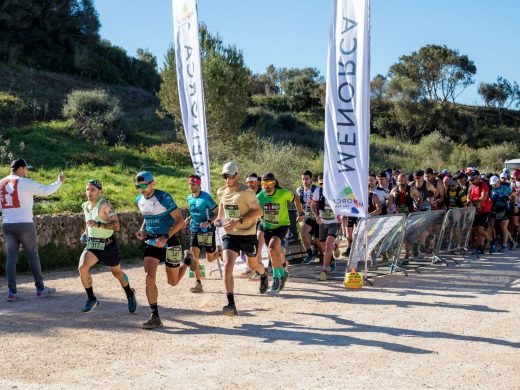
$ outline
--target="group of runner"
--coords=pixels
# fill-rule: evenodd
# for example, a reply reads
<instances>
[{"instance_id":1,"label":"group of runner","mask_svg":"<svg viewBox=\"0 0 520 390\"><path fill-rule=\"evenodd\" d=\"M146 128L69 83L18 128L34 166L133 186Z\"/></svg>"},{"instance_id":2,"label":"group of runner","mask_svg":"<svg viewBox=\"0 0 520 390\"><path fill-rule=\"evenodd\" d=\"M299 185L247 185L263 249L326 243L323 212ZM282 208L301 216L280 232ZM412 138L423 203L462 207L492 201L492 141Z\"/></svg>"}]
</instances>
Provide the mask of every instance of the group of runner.
<instances>
[{"instance_id":1,"label":"group of runner","mask_svg":"<svg viewBox=\"0 0 520 390\"><path fill-rule=\"evenodd\" d=\"M284 289L289 276L283 245L290 227L289 206L296 209L298 223L302 221L300 235L306 254L303 264L309 264L319 259L322 264L318 279L323 281L328 279L328 273L335 270L335 258L340 257L338 235L346 237L348 246L343 255L349 255L356 218L336 215L323 194L324 176L306 170L301 173L301 186L294 191L282 188L273 173L267 172L260 177L254 173L247 174L243 184L236 162L228 162L222 169L223 186L217 190L218 204L209 193L201 190L201 177L192 174L187 178L189 215L185 218L172 196L157 187L152 172L142 171L135 176L135 187L139 194L135 200L137 208L143 216L143 223L134 236L144 244L143 254L146 295L150 309L150 318L141 325L145 330L162 326L158 306L157 270L163 262L168 284L176 287L189 269L195 274L195 285L189 290L194 293L203 292L201 268L198 263L202 249L210 263L221 257L224 263L224 281L227 299L222 313L231 317L237 314L233 273L236 260L242 254L246 258L249 271L258 277L260 293L278 293ZM453 173L444 170L438 174L434 169L418 170L409 176L396 170L388 170L368 177L368 210L371 215L406 214L416 211L476 207L473 241L478 253L494 252L499 242L501 252L515 246L520 232L520 170L504 171L498 175L482 175L473 167ZM63 173L51 186L45 186L25 178L28 167L24 159L13 161L11 175L0 181L0 193L4 215L3 228L6 241L9 290L7 300L16 301L16 261L20 242L27 250L39 297L54 293L56 289L44 287L37 252L34 226L32 222L32 198L34 194L43 195L56 191L64 180ZM114 233L120 229L119 219L110 202L104 197L102 182L93 178L86 185L86 202L82 205L85 218L85 230L80 239L85 245L78 267L81 281L88 298L81 311L90 312L100 304L94 293L90 269L99 262L107 266L120 284L128 301L128 311L133 314L137 308L136 294L120 265L121 255ZM266 246L273 277L270 290L268 268L263 264L261 251ZM178 232L189 229L189 249L183 250ZM223 229L221 245L217 245L216 228Z\"/></svg>"}]
</instances>

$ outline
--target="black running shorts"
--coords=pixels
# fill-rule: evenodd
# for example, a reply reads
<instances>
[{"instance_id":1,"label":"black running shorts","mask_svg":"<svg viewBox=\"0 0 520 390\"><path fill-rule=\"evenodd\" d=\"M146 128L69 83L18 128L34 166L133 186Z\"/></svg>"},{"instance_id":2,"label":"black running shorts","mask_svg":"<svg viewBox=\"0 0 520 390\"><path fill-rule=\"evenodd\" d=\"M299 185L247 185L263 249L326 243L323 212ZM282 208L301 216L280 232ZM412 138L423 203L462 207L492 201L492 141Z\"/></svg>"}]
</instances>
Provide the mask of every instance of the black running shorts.
<instances>
[{"instance_id":1,"label":"black running shorts","mask_svg":"<svg viewBox=\"0 0 520 390\"><path fill-rule=\"evenodd\" d=\"M226 249L234 251L238 254L242 251L249 257L256 257L257 252L258 248L258 240L256 235L231 235L227 234L222 237L223 250L227 250Z\"/></svg>"},{"instance_id":2,"label":"black running shorts","mask_svg":"<svg viewBox=\"0 0 520 390\"><path fill-rule=\"evenodd\" d=\"M85 252L90 252L97 257L98 261L105 265L105 266L112 267L118 266L120 264L121 258L120 250L118 245L113 237L107 239L104 250L94 249L84 249Z\"/></svg>"}]
</instances>

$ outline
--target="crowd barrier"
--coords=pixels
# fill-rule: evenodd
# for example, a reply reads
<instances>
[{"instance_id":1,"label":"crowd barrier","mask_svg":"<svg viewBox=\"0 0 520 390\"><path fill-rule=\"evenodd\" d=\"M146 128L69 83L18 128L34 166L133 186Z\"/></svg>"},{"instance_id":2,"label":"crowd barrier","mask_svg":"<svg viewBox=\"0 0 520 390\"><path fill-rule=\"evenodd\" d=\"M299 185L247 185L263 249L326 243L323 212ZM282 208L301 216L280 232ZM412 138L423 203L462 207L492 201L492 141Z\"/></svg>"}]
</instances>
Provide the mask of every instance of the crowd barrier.
<instances>
[{"instance_id":1,"label":"crowd barrier","mask_svg":"<svg viewBox=\"0 0 520 390\"><path fill-rule=\"evenodd\" d=\"M375 216L360 220L354 232L353 243L348 263L347 270L356 269L365 269L365 273L370 272L377 273L377 269L383 267L389 267L391 273L399 270L405 272L412 263L431 261L433 263L442 262L448 266L448 255L458 251L465 253L471 233L471 229L475 215L475 208L469 208L453 209L448 211L438 210L411 213L407 216L403 214L379 216ZM450 259L456 263L455 259Z\"/></svg>"}]
</instances>

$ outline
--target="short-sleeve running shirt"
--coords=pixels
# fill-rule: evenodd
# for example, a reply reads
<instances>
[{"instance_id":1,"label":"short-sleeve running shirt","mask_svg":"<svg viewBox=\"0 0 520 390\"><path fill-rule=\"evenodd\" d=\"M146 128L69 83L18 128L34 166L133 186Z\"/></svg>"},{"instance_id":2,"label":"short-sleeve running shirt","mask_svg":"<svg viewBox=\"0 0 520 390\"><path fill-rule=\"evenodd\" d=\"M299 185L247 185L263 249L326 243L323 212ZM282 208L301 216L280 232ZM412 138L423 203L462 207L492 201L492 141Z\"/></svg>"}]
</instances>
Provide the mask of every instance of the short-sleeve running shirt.
<instances>
[{"instance_id":1,"label":"short-sleeve running shirt","mask_svg":"<svg viewBox=\"0 0 520 390\"><path fill-rule=\"evenodd\" d=\"M487 213L491 211L491 202L490 198L489 187L486 182L482 181L477 185L471 185L469 195L469 199L472 203L480 198L483 191L487 192L487 197L485 201L481 205L480 209L477 209L477 214L482 213Z\"/></svg>"},{"instance_id":2,"label":"short-sleeve running shirt","mask_svg":"<svg viewBox=\"0 0 520 390\"><path fill-rule=\"evenodd\" d=\"M217 194L224 209L225 218L228 219L238 218L248 213L252 207L260 205L254 192L245 185L241 185L235 190L231 191L229 187L222 187L218 189ZM238 225L232 229L226 231L227 234L236 235L256 235L256 221L252 219L252 221Z\"/></svg>"},{"instance_id":3,"label":"short-sleeve running shirt","mask_svg":"<svg viewBox=\"0 0 520 390\"><path fill-rule=\"evenodd\" d=\"M272 230L282 226L290 226L290 221L288 207L288 202L292 202L294 199L294 194L290 190L279 188L275 188L275 192L271 195L268 195L266 191L262 190L257 196L261 207L263 211L262 223L264 228L268 230Z\"/></svg>"},{"instance_id":4,"label":"short-sleeve running shirt","mask_svg":"<svg viewBox=\"0 0 520 390\"><path fill-rule=\"evenodd\" d=\"M208 192L201 191L198 197L195 197L191 194L187 196L187 200L189 207L191 219L190 227L190 231L193 233L200 232L201 230L200 224L210 221L214 215L213 210L217 205L211 196ZM215 231L215 227L212 226L206 230L210 232Z\"/></svg>"},{"instance_id":5,"label":"short-sleeve running shirt","mask_svg":"<svg viewBox=\"0 0 520 390\"><path fill-rule=\"evenodd\" d=\"M178 208L176 203L171 195L166 192L159 190L155 190L151 197L147 198L141 194L137 196L136 203L140 211L144 218L145 224L145 229L148 234L159 235L167 234L169 229L174 225L174 218L169 214L173 211Z\"/></svg>"}]
</instances>

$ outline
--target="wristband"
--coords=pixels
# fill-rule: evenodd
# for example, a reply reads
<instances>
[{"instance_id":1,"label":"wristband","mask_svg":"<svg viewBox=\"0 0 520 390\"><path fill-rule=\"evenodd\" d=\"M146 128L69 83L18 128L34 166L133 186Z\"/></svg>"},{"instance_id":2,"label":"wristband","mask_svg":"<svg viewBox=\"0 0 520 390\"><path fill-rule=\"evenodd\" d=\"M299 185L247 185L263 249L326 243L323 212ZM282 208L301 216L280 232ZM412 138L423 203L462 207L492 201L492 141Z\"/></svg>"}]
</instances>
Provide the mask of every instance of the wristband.
<instances>
[{"instance_id":1,"label":"wristband","mask_svg":"<svg viewBox=\"0 0 520 390\"><path fill-rule=\"evenodd\" d=\"M303 212L302 210L301 213L300 211L298 215L300 216L304 216L305 214L304 210Z\"/></svg>"},{"instance_id":2,"label":"wristband","mask_svg":"<svg viewBox=\"0 0 520 390\"><path fill-rule=\"evenodd\" d=\"M97 223L97 227L100 228L102 224L102 223L98 221Z\"/></svg>"},{"instance_id":3,"label":"wristband","mask_svg":"<svg viewBox=\"0 0 520 390\"><path fill-rule=\"evenodd\" d=\"M239 222L242 224L244 220L245 219L241 216L239 217L238 218Z\"/></svg>"}]
</instances>

